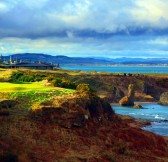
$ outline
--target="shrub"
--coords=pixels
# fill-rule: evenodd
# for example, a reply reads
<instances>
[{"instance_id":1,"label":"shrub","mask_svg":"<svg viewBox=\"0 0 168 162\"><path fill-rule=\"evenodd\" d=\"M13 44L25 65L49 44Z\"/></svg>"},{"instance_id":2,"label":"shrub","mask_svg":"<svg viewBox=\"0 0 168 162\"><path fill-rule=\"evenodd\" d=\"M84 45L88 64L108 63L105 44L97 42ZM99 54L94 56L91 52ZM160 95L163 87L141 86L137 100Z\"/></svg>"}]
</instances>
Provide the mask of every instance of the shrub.
<instances>
[{"instance_id":1,"label":"shrub","mask_svg":"<svg viewBox=\"0 0 168 162\"><path fill-rule=\"evenodd\" d=\"M23 77L23 73L18 71L17 72L13 72L11 75L10 80L13 81L18 81L18 80L22 75Z\"/></svg>"},{"instance_id":2,"label":"shrub","mask_svg":"<svg viewBox=\"0 0 168 162\"><path fill-rule=\"evenodd\" d=\"M76 88L77 91L80 92L90 92L91 91L90 86L89 84L79 84Z\"/></svg>"},{"instance_id":3,"label":"shrub","mask_svg":"<svg viewBox=\"0 0 168 162\"><path fill-rule=\"evenodd\" d=\"M70 81L71 80L67 80L63 78L61 79L62 78L57 78L53 81L51 82L55 84L53 85L56 87L68 88L71 89L76 89L76 84L75 83Z\"/></svg>"},{"instance_id":4,"label":"shrub","mask_svg":"<svg viewBox=\"0 0 168 162\"><path fill-rule=\"evenodd\" d=\"M22 75L18 80L18 81L25 82L34 82L35 80L34 76L28 75Z\"/></svg>"},{"instance_id":5,"label":"shrub","mask_svg":"<svg viewBox=\"0 0 168 162\"><path fill-rule=\"evenodd\" d=\"M13 72L10 78L10 81L17 82L29 82L42 81L43 80L45 76L44 75L40 75L34 74L35 75L31 74L25 74L21 72L17 71L18 72Z\"/></svg>"},{"instance_id":6,"label":"shrub","mask_svg":"<svg viewBox=\"0 0 168 162\"><path fill-rule=\"evenodd\" d=\"M62 80L60 78L56 78L55 81L54 86L57 87L61 87Z\"/></svg>"}]
</instances>

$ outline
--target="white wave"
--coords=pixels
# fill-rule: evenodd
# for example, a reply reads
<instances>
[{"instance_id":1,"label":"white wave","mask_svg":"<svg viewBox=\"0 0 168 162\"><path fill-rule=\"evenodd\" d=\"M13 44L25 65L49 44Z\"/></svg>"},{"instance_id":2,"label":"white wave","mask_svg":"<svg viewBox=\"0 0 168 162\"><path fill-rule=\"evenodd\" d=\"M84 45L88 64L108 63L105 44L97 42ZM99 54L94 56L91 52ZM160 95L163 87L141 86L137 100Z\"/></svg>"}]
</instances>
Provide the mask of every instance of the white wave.
<instances>
[{"instance_id":1,"label":"white wave","mask_svg":"<svg viewBox=\"0 0 168 162\"><path fill-rule=\"evenodd\" d=\"M156 116L155 114L155 119L159 119L164 120L166 119L162 117L157 114Z\"/></svg>"},{"instance_id":2,"label":"white wave","mask_svg":"<svg viewBox=\"0 0 168 162\"><path fill-rule=\"evenodd\" d=\"M131 115L136 115L138 113L128 113Z\"/></svg>"}]
</instances>

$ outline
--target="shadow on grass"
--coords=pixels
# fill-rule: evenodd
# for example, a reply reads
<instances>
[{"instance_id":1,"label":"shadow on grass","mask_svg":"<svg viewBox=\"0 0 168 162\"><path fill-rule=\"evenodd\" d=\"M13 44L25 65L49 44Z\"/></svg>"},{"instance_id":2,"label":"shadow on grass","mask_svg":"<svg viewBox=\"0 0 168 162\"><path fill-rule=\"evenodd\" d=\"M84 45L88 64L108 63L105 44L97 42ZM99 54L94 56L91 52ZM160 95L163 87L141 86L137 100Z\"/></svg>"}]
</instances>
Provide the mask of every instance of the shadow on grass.
<instances>
[{"instance_id":1,"label":"shadow on grass","mask_svg":"<svg viewBox=\"0 0 168 162\"><path fill-rule=\"evenodd\" d=\"M10 82L8 83L15 84L32 84L32 82Z\"/></svg>"}]
</instances>

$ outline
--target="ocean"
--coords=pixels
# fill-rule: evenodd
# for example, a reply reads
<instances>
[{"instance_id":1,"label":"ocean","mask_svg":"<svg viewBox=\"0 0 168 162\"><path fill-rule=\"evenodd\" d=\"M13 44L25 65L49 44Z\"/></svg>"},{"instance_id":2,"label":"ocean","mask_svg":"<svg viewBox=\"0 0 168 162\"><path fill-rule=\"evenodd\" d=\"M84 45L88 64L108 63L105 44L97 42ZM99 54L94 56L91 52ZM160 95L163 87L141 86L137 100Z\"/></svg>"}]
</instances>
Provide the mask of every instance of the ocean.
<instances>
[{"instance_id":1,"label":"ocean","mask_svg":"<svg viewBox=\"0 0 168 162\"><path fill-rule=\"evenodd\" d=\"M142 104L143 108L144 109L136 109L128 107L114 106L113 107L116 113L124 115L128 115L133 117L135 118L148 120L152 122L152 124L143 128L142 129L153 132L160 135L167 136L168 136L168 106L165 106L157 104ZM95 66L73 65L64 65L60 67L67 70L80 70L90 72L90 71L103 72L120 73L124 73L149 74L168 74L168 66L121 66L107 66L103 65L99 66Z\"/></svg>"},{"instance_id":2,"label":"ocean","mask_svg":"<svg viewBox=\"0 0 168 162\"><path fill-rule=\"evenodd\" d=\"M105 65L92 65L94 66L90 65L60 65L60 68L68 70L80 70L89 72L90 71L103 72L120 73L136 73L143 74L141 73L147 74L147 73L164 74L168 74L168 66L136 66L138 65L132 66L125 66L127 65L123 66L124 65L120 66L118 65L113 66Z\"/></svg>"},{"instance_id":3,"label":"ocean","mask_svg":"<svg viewBox=\"0 0 168 162\"><path fill-rule=\"evenodd\" d=\"M123 107L119 105L112 106L115 111L117 114L126 115L136 118L151 121L152 123L152 124L148 126L142 128L142 129L153 132L160 135L167 136L168 136L168 106L165 106L157 104L149 103L151 104L142 104L143 108L144 109L137 109L129 107Z\"/></svg>"}]
</instances>

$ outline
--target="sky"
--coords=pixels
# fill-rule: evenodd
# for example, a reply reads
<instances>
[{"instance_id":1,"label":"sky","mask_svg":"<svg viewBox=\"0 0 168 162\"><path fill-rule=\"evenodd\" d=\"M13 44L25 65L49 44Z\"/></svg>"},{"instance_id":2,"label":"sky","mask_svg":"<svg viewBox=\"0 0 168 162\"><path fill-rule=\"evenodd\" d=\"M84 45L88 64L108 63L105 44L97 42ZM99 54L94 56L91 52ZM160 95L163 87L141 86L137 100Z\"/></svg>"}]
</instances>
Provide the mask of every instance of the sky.
<instances>
[{"instance_id":1,"label":"sky","mask_svg":"<svg viewBox=\"0 0 168 162\"><path fill-rule=\"evenodd\" d=\"M108 57L112 58L121 57L157 57L168 58L168 0L64 0L0 0L0 54L7 55L17 53L42 53L54 55L63 55L75 57Z\"/></svg>"}]
</instances>

